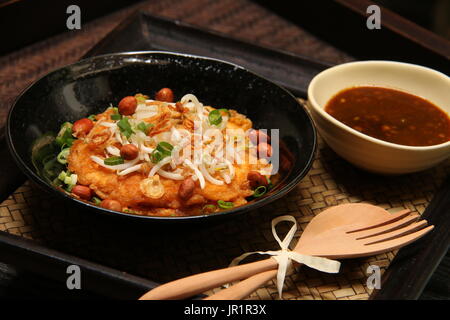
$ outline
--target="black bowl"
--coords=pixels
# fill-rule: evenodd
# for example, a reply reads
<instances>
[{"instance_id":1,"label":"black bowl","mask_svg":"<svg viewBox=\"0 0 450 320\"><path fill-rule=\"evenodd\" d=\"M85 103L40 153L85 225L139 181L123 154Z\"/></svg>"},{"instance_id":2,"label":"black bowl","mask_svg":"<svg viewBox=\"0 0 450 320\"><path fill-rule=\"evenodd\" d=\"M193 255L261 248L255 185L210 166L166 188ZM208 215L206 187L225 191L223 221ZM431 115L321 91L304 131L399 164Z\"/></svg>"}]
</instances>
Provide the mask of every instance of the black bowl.
<instances>
[{"instance_id":1,"label":"black bowl","mask_svg":"<svg viewBox=\"0 0 450 320\"><path fill-rule=\"evenodd\" d=\"M316 143L316 132L310 117L292 94L275 84L239 66L218 60L196 56L163 52L130 52L93 57L56 70L41 78L25 90L16 100L9 113L7 124L7 142L16 162L29 178L47 190L94 211L127 217L133 219L164 221L188 221L209 220L215 217L229 217L258 208L281 197L294 188L309 169L313 159ZM34 142L48 132L58 132L60 125L67 120L71 122L95 113L101 112L111 103L116 106L122 97L141 93L152 95L162 87L170 87L178 98L187 93L193 93L206 105L231 108L249 117L253 122L255 128L279 129L280 142L284 155L288 155L290 167L281 182L266 195L243 206L229 210L212 214L186 217L164 217L142 216L112 211L78 200L57 189L39 175L32 162L31 151Z\"/></svg>"}]
</instances>

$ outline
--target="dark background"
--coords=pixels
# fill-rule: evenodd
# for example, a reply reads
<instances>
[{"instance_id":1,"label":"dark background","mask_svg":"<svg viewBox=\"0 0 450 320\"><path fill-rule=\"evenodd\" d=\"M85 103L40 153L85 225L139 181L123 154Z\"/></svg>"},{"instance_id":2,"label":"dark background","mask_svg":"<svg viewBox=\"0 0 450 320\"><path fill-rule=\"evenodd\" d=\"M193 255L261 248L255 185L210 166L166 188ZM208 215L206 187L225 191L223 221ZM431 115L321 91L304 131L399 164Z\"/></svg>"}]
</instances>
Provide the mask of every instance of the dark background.
<instances>
[{"instance_id":1,"label":"dark background","mask_svg":"<svg viewBox=\"0 0 450 320\"><path fill-rule=\"evenodd\" d=\"M436 33L447 39L450 39L450 0L414 0L410 1L406 0L373 0L378 4L391 10L427 29Z\"/></svg>"},{"instance_id":2,"label":"dark background","mask_svg":"<svg viewBox=\"0 0 450 320\"><path fill-rule=\"evenodd\" d=\"M0 39L2 40L0 48L0 55L16 50L22 47L62 32L66 31L66 20L68 16L65 12L68 6L74 4L80 6L82 15L82 24L121 8L140 2L135 0L118 0L112 1L102 0L0 0ZM388 8L427 29L445 38L450 39L450 0L375 0L374 2ZM294 15L293 21L301 25L306 16L302 14L303 10L292 10L293 6L304 6L304 2L315 3L319 2L330 3L334 0L294 1L255 1L273 8L284 16ZM321 23L320 18L316 23Z\"/></svg>"}]
</instances>

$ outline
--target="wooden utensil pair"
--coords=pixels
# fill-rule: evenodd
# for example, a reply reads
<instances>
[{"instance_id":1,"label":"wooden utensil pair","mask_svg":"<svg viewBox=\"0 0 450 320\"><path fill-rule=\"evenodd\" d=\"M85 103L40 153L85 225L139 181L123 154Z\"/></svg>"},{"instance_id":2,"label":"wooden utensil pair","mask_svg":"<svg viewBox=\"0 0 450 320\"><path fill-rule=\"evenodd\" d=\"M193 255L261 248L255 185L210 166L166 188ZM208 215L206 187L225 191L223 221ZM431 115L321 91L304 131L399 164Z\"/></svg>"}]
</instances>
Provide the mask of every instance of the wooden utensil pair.
<instances>
[{"instance_id":1,"label":"wooden utensil pair","mask_svg":"<svg viewBox=\"0 0 450 320\"><path fill-rule=\"evenodd\" d=\"M362 257L374 255L400 248L418 239L433 229L433 225L427 226L427 220L419 220L420 214L411 214L408 209L392 214L379 207L367 204L358 203L356 204L344 204L329 208L320 213L311 220L303 232L293 251L301 254L336 259L341 259ZM207 298L211 300L216 299L242 299L276 276L278 264L275 259L270 258L264 260L194 275L173 281L157 287L143 295L139 300L178 299L184 299L231 282L246 279Z\"/></svg>"}]
</instances>

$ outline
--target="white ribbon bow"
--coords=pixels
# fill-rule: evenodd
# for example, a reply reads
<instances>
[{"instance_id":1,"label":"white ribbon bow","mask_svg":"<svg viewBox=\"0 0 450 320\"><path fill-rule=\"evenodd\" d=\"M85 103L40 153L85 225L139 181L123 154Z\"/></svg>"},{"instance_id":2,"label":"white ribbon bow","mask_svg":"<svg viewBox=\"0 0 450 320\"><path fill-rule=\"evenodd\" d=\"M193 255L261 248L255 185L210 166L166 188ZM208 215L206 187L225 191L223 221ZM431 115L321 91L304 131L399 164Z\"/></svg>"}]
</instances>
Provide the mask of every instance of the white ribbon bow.
<instances>
[{"instance_id":1,"label":"white ribbon bow","mask_svg":"<svg viewBox=\"0 0 450 320\"><path fill-rule=\"evenodd\" d=\"M340 268L340 262L326 258L304 255L290 250L289 245L291 242L297 229L297 225L296 220L293 216L285 215L276 218L272 220L272 232L274 237L277 241L281 248L281 250L275 251L264 251L266 252L258 251L245 253L235 259L230 263L230 267L238 264L249 255L256 254L263 254L270 255L278 262L277 281L277 287L280 299L282 299L282 291L285 277L288 269L292 268L292 260L309 267L323 272L332 273L338 273ZM283 221L290 221L294 224L281 242L275 228L278 223Z\"/></svg>"}]
</instances>

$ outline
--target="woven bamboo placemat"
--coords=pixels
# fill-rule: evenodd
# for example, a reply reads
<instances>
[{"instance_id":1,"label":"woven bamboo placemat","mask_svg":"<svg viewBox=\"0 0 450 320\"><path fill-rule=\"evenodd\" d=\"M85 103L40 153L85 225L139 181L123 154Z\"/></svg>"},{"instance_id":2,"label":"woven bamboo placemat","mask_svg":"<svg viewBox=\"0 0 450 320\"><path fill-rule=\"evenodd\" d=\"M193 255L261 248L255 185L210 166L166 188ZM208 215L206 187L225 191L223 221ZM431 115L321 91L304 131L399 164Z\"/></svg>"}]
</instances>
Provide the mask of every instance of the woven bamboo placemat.
<instances>
[{"instance_id":1,"label":"woven bamboo placemat","mask_svg":"<svg viewBox=\"0 0 450 320\"><path fill-rule=\"evenodd\" d=\"M0 230L35 240L47 246L133 274L145 277L158 282L165 282L196 273L226 267L233 258L249 251L262 251L279 249L271 233L270 222L274 217L287 214L295 217L299 226L297 237L313 217L327 207L343 203L360 202L372 203L393 212L405 208L422 214L437 188L450 171L450 160L425 172L401 176L387 177L370 174L359 170L340 158L319 139L317 154L310 172L287 196L259 210L211 225L158 226L145 224L137 225L83 211L64 202L38 189L30 182L25 183L0 205ZM383 273L395 255L395 251L367 258L343 261L340 274L326 274L304 267L287 277L283 295L284 299L367 299L372 291L366 286L368 265L378 265ZM255 292L249 299L278 299L275 282L271 281L264 287ZM280 235L289 228L287 224L279 229Z\"/></svg>"}]
</instances>

